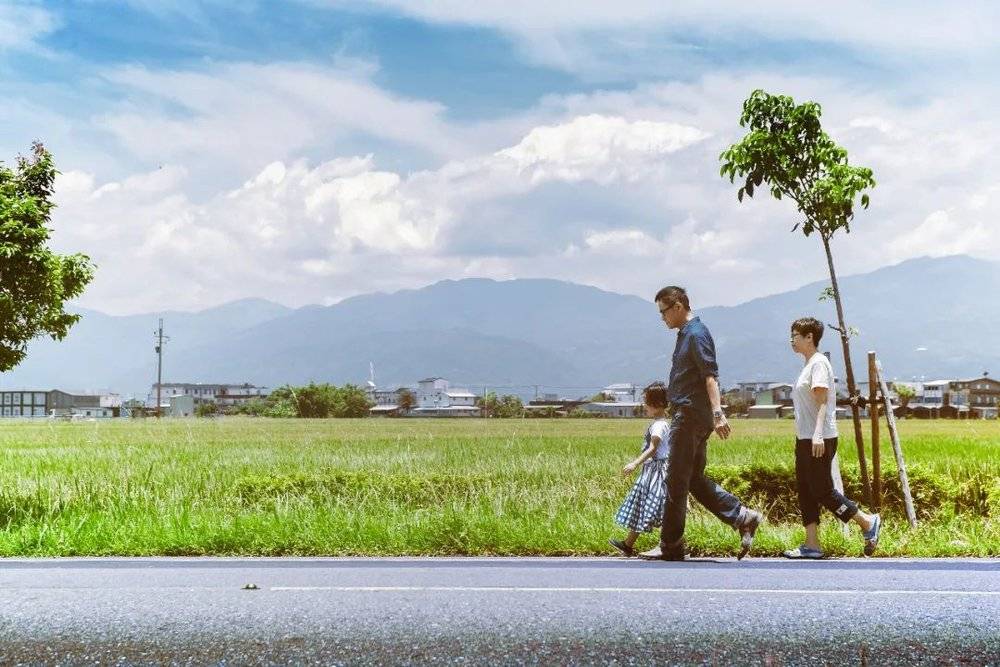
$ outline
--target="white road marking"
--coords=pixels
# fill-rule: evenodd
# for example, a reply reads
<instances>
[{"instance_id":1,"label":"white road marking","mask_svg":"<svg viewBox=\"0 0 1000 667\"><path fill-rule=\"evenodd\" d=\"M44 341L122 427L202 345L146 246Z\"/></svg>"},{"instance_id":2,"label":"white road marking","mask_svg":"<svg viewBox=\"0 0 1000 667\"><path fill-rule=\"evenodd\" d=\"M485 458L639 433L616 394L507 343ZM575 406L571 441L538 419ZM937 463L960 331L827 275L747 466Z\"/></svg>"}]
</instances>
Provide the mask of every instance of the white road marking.
<instances>
[{"instance_id":1,"label":"white road marking","mask_svg":"<svg viewBox=\"0 0 1000 667\"><path fill-rule=\"evenodd\" d=\"M655 588L621 587L560 587L468 586L272 586L269 591L322 591L345 592L538 592L573 593L577 592L612 593L699 593L722 594L781 594L804 595L918 595L943 596L1000 596L1000 591L938 590L929 589L921 590L853 590L831 589L736 589L714 588Z\"/></svg>"}]
</instances>

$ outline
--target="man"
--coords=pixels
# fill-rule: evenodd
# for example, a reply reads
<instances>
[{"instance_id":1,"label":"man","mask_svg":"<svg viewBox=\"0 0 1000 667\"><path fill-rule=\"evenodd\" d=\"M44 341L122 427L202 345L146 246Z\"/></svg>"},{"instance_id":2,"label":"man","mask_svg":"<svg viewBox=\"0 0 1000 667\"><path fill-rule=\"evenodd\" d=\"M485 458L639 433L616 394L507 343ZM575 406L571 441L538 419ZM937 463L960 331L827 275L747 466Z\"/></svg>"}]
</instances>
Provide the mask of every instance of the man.
<instances>
[{"instance_id":1,"label":"man","mask_svg":"<svg viewBox=\"0 0 1000 667\"><path fill-rule=\"evenodd\" d=\"M667 499L664 507L659 546L639 555L647 560L683 560L685 556L684 533L689 492L707 509L741 534L741 546L738 559L742 559L750 550L756 531L763 519L760 513L746 507L733 495L705 476L707 441L714 430L722 440L729 437L731 429L722 411L714 342L708 329L691 311L686 291L682 287L668 286L656 293L655 301L667 328L678 330L667 392L671 405L671 425L667 436L669 444L667 479Z\"/></svg>"}]
</instances>

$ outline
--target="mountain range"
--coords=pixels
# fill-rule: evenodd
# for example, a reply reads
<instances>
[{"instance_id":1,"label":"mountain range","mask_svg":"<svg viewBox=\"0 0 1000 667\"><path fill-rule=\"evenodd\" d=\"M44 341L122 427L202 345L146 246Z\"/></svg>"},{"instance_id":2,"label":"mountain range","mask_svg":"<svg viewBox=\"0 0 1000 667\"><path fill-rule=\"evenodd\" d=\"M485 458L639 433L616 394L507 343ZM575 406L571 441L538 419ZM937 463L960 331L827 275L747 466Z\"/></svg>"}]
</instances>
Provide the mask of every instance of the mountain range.
<instances>
[{"instance_id":1,"label":"mountain range","mask_svg":"<svg viewBox=\"0 0 1000 667\"><path fill-rule=\"evenodd\" d=\"M153 332L162 316L169 339L164 349L164 382L250 382L271 387L309 382L364 383L374 362L379 386L411 385L425 376L443 376L457 385L528 395L535 390L582 397L611 382L645 382L666 376L675 334L665 328L650 300L571 283L544 279L442 281L419 289L355 296L331 306L310 306L294 309L260 299L246 299L197 312L169 312L116 316L79 308L82 319L62 342L41 339L33 343L23 364L0 378L3 388L59 388L75 391L111 390L143 397L156 377ZM840 278L848 323L861 331L851 344L857 376L866 376L865 351L876 349L890 378L965 378L1000 369L1000 263L960 256L915 259L867 273ZM801 364L788 348L789 322L805 314L836 323L833 301L819 301L825 281L733 306L694 307L715 337L724 387L740 381L789 380ZM820 347L832 351L836 368L844 366L837 333L829 329Z\"/></svg>"}]
</instances>

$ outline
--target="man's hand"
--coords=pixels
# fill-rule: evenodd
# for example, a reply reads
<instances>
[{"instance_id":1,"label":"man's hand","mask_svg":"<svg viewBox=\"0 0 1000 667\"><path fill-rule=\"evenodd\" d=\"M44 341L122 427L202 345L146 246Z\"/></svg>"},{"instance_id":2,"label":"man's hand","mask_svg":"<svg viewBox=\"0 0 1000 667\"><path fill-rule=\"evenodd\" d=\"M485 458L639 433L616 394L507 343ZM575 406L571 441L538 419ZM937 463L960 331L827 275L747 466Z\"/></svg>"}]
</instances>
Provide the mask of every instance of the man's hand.
<instances>
[{"instance_id":1,"label":"man's hand","mask_svg":"<svg viewBox=\"0 0 1000 667\"><path fill-rule=\"evenodd\" d=\"M814 437L812 440L812 453L813 457L820 458L824 456L825 452L825 443L822 437Z\"/></svg>"},{"instance_id":2,"label":"man's hand","mask_svg":"<svg viewBox=\"0 0 1000 667\"><path fill-rule=\"evenodd\" d=\"M622 472L622 477L627 477L635 471L636 467L635 462L627 464L623 467Z\"/></svg>"},{"instance_id":3,"label":"man's hand","mask_svg":"<svg viewBox=\"0 0 1000 667\"><path fill-rule=\"evenodd\" d=\"M731 428L725 416L723 415L717 415L714 420L714 429L719 438L724 440L728 438L731 432Z\"/></svg>"}]
</instances>

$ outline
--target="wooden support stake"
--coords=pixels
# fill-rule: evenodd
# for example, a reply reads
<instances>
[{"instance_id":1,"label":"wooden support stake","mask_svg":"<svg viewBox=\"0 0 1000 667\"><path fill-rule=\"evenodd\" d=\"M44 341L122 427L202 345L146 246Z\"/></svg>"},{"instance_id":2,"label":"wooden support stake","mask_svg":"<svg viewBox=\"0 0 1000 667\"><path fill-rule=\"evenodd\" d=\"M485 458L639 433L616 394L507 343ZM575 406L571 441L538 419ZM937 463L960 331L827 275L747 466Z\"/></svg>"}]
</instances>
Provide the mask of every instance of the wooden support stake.
<instances>
[{"instance_id":1,"label":"wooden support stake","mask_svg":"<svg viewBox=\"0 0 1000 667\"><path fill-rule=\"evenodd\" d=\"M903 456L896 426L895 418L889 396L889 392L882 371L881 363L876 359L876 370L878 374L883 403L885 407L889 433L892 444L903 494L906 514L912 529L917 526L917 522Z\"/></svg>"},{"instance_id":2,"label":"wooden support stake","mask_svg":"<svg viewBox=\"0 0 1000 667\"><path fill-rule=\"evenodd\" d=\"M871 439L872 452L873 482L872 489L873 493L872 500L873 508L877 513L881 508L881 494L880 445L879 407L877 399L878 395L878 372L876 366L876 355L874 351L868 351L869 386L869 409L872 432Z\"/></svg>"}]
</instances>

